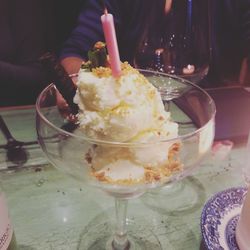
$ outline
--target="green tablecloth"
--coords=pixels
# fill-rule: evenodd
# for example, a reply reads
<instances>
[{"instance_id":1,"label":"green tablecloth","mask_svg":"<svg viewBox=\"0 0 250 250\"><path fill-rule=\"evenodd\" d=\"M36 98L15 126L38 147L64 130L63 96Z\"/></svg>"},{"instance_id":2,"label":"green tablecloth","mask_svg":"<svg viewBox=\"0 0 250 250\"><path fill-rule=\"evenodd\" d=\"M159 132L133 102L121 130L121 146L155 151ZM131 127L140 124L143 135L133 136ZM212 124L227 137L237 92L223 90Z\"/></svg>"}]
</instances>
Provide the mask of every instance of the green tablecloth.
<instances>
[{"instance_id":1,"label":"green tablecloth","mask_svg":"<svg viewBox=\"0 0 250 250\"><path fill-rule=\"evenodd\" d=\"M58 171L47 162L39 146L35 144L27 147L29 159L24 166L16 168L12 163L6 161L6 150L0 146L0 155L1 183L7 196L10 213L15 230L17 241L20 249L39 250L53 249L57 250L76 249L81 233L91 225L101 223L114 217L114 208L112 198L99 191L83 185ZM191 176L169 188L147 193L139 198L129 202L128 217L136 222L148 227L158 236L161 241L163 249L186 250L204 249L201 245L200 217L202 209L207 199L217 192L230 187L243 186L244 182L241 169L244 164L244 145L236 145L224 160L220 160L218 156L211 154ZM13 136L22 141L32 141L36 140L34 108L15 110L0 110L0 113L4 118ZM4 145L6 141L0 132L0 145Z\"/></svg>"}]
</instances>

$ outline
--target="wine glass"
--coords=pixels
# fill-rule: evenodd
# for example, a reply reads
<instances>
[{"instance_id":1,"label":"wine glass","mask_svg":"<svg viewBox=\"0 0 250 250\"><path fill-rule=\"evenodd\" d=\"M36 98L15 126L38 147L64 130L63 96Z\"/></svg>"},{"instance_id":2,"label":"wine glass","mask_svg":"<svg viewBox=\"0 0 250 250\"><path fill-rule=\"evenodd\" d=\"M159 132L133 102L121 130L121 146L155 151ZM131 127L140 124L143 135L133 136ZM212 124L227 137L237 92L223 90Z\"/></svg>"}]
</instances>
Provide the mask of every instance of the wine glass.
<instances>
[{"instance_id":1,"label":"wine glass","mask_svg":"<svg viewBox=\"0 0 250 250\"><path fill-rule=\"evenodd\" d=\"M148 69L175 75L197 84L207 75L209 67L211 47L210 44L210 1L206 0L202 1L198 0L165 0L165 6L162 6L152 1L152 7L145 20L143 30L136 49L134 57L134 66L141 69ZM174 90L175 94L172 98L176 98L176 93L181 91L177 86ZM169 84L168 88L173 90L173 86Z\"/></svg>"},{"instance_id":2,"label":"wine glass","mask_svg":"<svg viewBox=\"0 0 250 250\"><path fill-rule=\"evenodd\" d=\"M199 85L208 73L211 56L210 19L210 0L198 1L200 0L164 0L162 5L157 1L150 1L151 7L147 14L137 46L135 51L133 63L136 68L158 71L177 76L188 80ZM165 109L172 112L172 103L178 96L182 95L184 89L183 85L177 84L172 81L163 81L163 85L158 81L158 88L164 99ZM183 189L191 191L187 186L189 183L187 178L185 181L176 185L168 186L161 190L162 195L175 196L175 193ZM189 126L189 122L180 118L176 121L181 127ZM169 210L169 204L166 202L162 208ZM152 198L155 192L160 195L158 189L151 192ZM179 210L181 205L177 203L174 209ZM189 208L191 203L184 206Z\"/></svg>"},{"instance_id":3,"label":"wine glass","mask_svg":"<svg viewBox=\"0 0 250 250\"><path fill-rule=\"evenodd\" d=\"M215 106L213 101L205 91L186 80L162 73L142 70L143 75L155 84L163 79L182 85L183 94L175 99L172 116L173 120L183 117L193 122L189 127L180 128L178 137L166 140L147 142L128 142L108 141L90 138L86 137L81 131L79 124L75 123L71 126L72 120L67 120L58 107L57 90L53 83L44 89L38 98L36 105L36 124L39 143L50 162L58 169L82 182L100 189L115 198L116 221L113 229L104 228L104 224L85 230L79 245L79 249L131 250L136 249L162 249L161 243L155 234L146 228L138 230L136 223L130 223L127 217L127 204L129 199L135 199L149 190L164 186L188 176L210 149L214 136L214 128ZM110 224L109 220L105 225ZM110 178L114 180L110 182Z\"/></svg>"},{"instance_id":4,"label":"wine glass","mask_svg":"<svg viewBox=\"0 0 250 250\"><path fill-rule=\"evenodd\" d=\"M243 168L242 172L243 170L243 177L245 182L247 186L250 184L250 132L249 132L247 141L244 153L244 161L243 165L244 164Z\"/></svg>"}]
</instances>

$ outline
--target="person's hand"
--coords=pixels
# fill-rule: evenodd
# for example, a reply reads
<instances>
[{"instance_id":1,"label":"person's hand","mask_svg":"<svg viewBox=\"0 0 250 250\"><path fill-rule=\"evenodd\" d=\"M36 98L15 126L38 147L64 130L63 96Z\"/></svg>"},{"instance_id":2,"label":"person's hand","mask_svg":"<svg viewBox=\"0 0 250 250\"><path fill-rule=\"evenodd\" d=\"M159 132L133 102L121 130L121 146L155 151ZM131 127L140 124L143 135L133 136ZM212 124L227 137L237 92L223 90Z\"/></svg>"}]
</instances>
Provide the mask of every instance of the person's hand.
<instances>
[{"instance_id":1,"label":"person's hand","mask_svg":"<svg viewBox=\"0 0 250 250\"><path fill-rule=\"evenodd\" d=\"M64 118L69 121L73 121L73 123L76 119L76 116L73 114L72 113L69 107L69 106L63 97L59 92L56 93L57 105L58 109L63 118Z\"/></svg>"},{"instance_id":2,"label":"person's hand","mask_svg":"<svg viewBox=\"0 0 250 250\"><path fill-rule=\"evenodd\" d=\"M69 75L74 74L78 72L79 72L81 66L83 62L83 60L81 58L77 57L67 57L62 60L61 59L61 64Z\"/></svg>"},{"instance_id":3,"label":"person's hand","mask_svg":"<svg viewBox=\"0 0 250 250\"><path fill-rule=\"evenodd\" d=\"M76 116L72 114L67 103L63 97L59 92L57 92L56 96L57 102L57 104L59 111L64 118L68 120L73 121L77 118L74 117ZM78 73L73 73L69 74L69 75L73 83L76 84L78 78ZM70 63L70 59L69 61L64 61L65 64ZM61 63L64 68L66 67ZM67 73L68 73L68 70L65 69ZM81 59L81 63L82 65L82 61ZM78 70L77 72L80 70L78 68ZM65 59L67 59L66 57Z\"/></svg>"},{"instance_id":4,"label":"person's hand","mask_svg":"<svg viewBox=\"0 0 250 250\"><path fill-rule=\"evenodd\" d=\"M74 84L76 85L78 78L78 73L73 73L75 74L71 74L69 75Z\"/></svg>"}]
</instances>

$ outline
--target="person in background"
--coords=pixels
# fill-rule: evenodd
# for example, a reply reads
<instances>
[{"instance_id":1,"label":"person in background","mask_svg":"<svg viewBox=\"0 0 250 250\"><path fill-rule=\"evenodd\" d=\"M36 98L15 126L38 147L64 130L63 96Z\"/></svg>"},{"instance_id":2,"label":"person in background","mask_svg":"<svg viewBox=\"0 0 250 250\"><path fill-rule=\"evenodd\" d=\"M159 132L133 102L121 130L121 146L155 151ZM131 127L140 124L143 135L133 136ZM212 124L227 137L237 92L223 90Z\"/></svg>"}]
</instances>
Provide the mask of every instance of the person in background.
<instances>
[{"instance_id":1,"label":"person in background","mask_svg":"<svg viewBox=\"0 0 250 250\"><path fill-rule=\"evenodd\" d=\"M250 85L250 79L249 75L250 65L248 62L250 58L250 0L220 0L222 1L211 0L211 24L212 32L211 39L212 55L210 69L207 79L204 80L205 86L211 86L237 84L241 84Z\"/></svg>"},{"instance_id":2,"label":"person in background","mask_svg":"<svg viewBox=\"0 0 250 250\"><path fill-rule=\"evenodd\" d=\"M77 73L83 60L87 60L87 53L97 41L104 41L104 36L100 18L104 11L103 1L99 0L89 1L87 0L83 5L79 15L77 24L70 36L64 43L60 54L61 62L68 73ZM143 23L144 14L141 4L148 7L150 2L160 3L160 1L138 0L129 0L123 1L109 0L104 2L108 12L113 13L116 31L121 61L133 61L133 53L135 52L135 48Z\"/></svg>"},{"instance_id":3,"label":"person in background","mask_svg":"<svg viewBox=\"0 0 250 250\"><path fill-rule=\"evenodd\" d=\"M85 0L47 0L47 6L46 9L47 9L47 13L51 16L52 20L49 25L53 25L52 29L54 30L54 34L55 34L53 38L55 39L54 44L54 50L58 56L62 48L64 42L68 39L70 35L72 30L77 24L78 15ZM46 1L46 0L41 0L42 2Z\"/></svg>"},{"instance_id":4,"label":"person in background","mask_svg":"<svg viewBox=\"0 0 250 250\"><path fill-rule=\"evenodd\" d=\"M248 62L250 54L250 0L211 0L211 41L212 51L209 74L201 84L205 87L212 87L231 84L239 81L240 77L244 83L248 70ZM144 0L128 0L124 1L112 0L106 0L105 4L109 12L113 14L114 18L120 55L122 61L127 61L132 64L137 44L142 34L143 26L148 17L149 12L156 8L165 8L168 0L160 0L156 1ZM92 48L93 44L97 41L104 41L104 37L100 19L104 9L103 1L93 0L88 0L82 7L76 27L73 29L71 34L64 44L60 54L61 63L69 74L77 73L82 62L87 60L87 51ZM246 71L242 73L242 65Z\"/></svg>"}]
</instances>

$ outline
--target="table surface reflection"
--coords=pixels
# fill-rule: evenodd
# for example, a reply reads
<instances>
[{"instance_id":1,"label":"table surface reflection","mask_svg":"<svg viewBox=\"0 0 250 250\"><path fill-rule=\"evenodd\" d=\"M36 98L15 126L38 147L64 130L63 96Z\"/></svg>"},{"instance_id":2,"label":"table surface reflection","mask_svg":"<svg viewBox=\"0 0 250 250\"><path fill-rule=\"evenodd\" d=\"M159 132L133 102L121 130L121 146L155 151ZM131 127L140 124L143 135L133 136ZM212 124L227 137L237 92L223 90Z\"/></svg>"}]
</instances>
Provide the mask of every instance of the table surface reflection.
<instances>
[{"instance_id":1,"label":"table surface reflection","mask_svg":"<svg viewBox=\"0 0 250 250\"><path fill-rule=\"evenodd\" d=\"M93 224L102 223L113 218L114 212L113 199L100 191L84 185L58 171L47 162L38 144L33 144L25 147L29 157L28 161L22 166L17 166L7 160L5 146L6 140L0 132L0 165L1 183L6 194L11 217L15 230L18 245L20 249L34 250L59 249L57 250L76 249L81 233ZM221 160L215 156L211 155L202 163L200 167L193 175L170 187L147 193L139 198L129 202L128 215L129 219L151 228L161 241L163 249L188 250L203 249L200 228L200 215L205 202L215 193L229 187L243 186L244 182L241 169L244 163L244 144L235 146L225 160ZM0 113L6 122L8 127L15 138L22 141L36 141L35 120L35 112L34 107L24 107L16 109L0 109Z\"/></svg>"}]
</instances>

